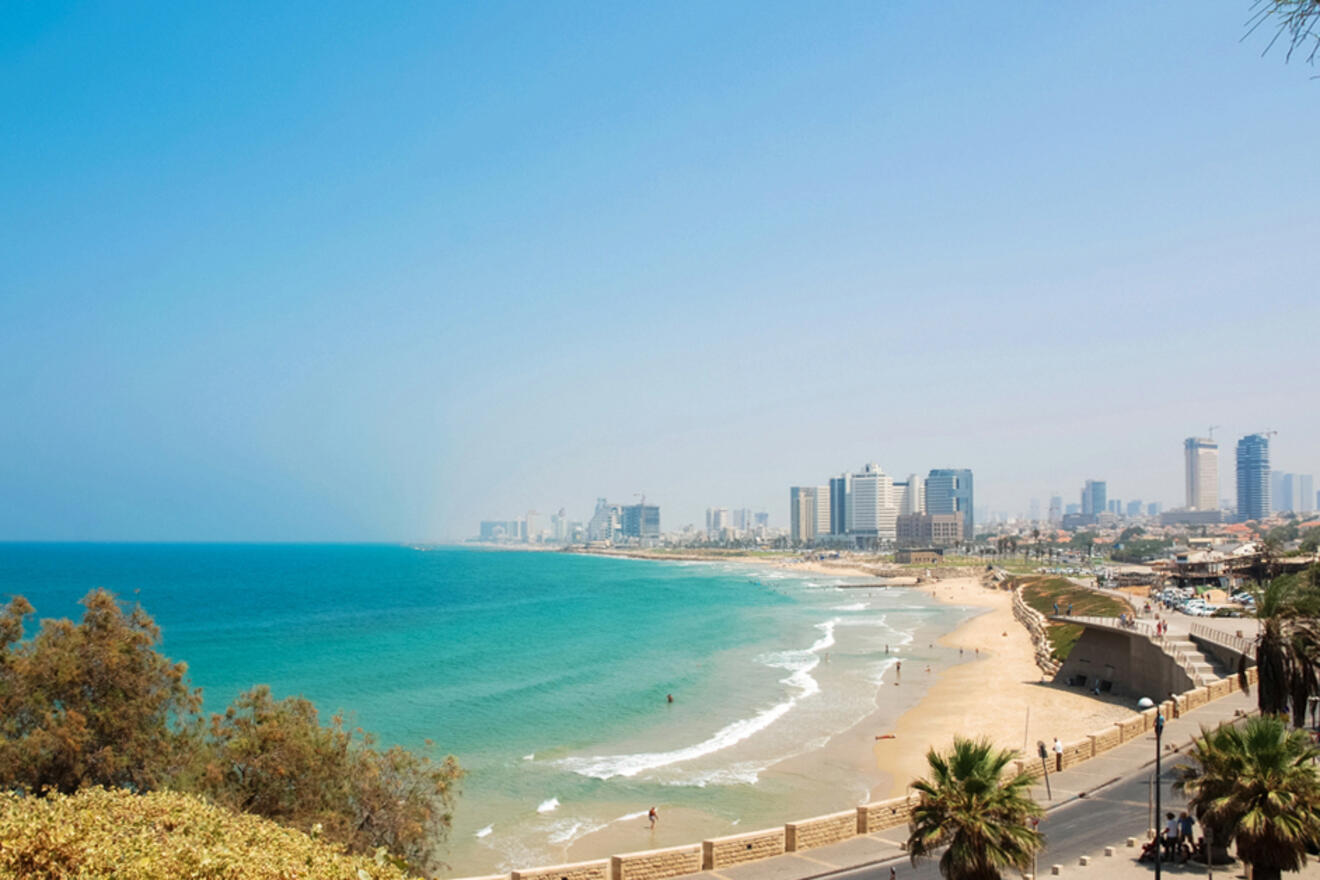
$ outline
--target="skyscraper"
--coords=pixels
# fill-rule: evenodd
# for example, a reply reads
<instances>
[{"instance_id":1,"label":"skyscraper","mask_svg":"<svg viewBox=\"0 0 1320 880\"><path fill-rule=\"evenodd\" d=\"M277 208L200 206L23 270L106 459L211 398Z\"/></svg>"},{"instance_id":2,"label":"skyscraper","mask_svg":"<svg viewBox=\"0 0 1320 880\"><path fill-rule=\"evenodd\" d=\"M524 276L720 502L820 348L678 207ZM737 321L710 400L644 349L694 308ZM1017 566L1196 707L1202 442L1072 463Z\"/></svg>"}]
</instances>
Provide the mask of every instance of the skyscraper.
<instances>
[{"instance_id":1,"label":"skyscraper","mask_svg":"<svg viewBox=\"0 0 1320 880\"><path fill-rule=\"evenodd\" d=\"M1063 514L1063 504L1062 497L1058 495L1054 495L1050 497L1049 515L1049 524L1057 526L1061 523Z\"/></svg>"},{"instance_id":2,"label":"skyscraper","mask_svg":"<svg viewBox=\"0 0 1320 880\"><path fill-rule=\"evenodd\" d=\"M816 487L816 508L814 537L831 533L831 514L832 510L830 486L826 485Z\"/></svg>"},{"instance_id":3,"label":"skyscraper","mask_svg":"<svg viewBox=\"0 0 1320 880\"><path fill-rule=\"evenodd\" d=\"M1315 503L1316 497L1313 476L1309 474L1299 474L1298 479L1297 496L1297 512L1311 512L1316 510Z\"/></svg>"},{"instance_id":4,"label":"skyscraper","mask_svg":"<svg viewBox=\"0 0 1320 880\"><path fill-rule=\"evenodd\" d=\"M815 539L816 531L816 514L817 510L816 487L790 487L790 540L796 544L807 543Z\"/></svg>"},{"instance_id":5,"label":"skyscraper","mask_svg":"<svg viewBox=\"0 0 1320 880\"><path fill-rule=\"evenodd\" d=\"M1263 519L1270 514L1269 441L1265 435L1253 434L1244 437L1237 442L1236 453L1237 516L1240 521Z\"/></svg>"},{"instance_id":6,"label":"skyscraper","mask_svg":"<svg viewBox=\"0 0 1320 880\"><path fill-rule=\"evenodd\" d=\"M848 531L848 507L851 476L846 473L829 481L831 514L830 519L830 532L835 535L845 535Z\"/></svg>"},{"instance_id":7,"label":"skyscraper","mask_svg":"<svg viewBox=\"0 0 1320 880\"><path fill-rule=\"evenodd\" d=\"M1082 491L1081 506L1081 514L1095 516L1107 512L1107 486L1106 481L1086 480Z\"/></svg>"},{"instance_id":8,"label":"skyscraper","mask_svg":"<svg viewBox=\"0 0 1320 880\"><path fill-rule=\"evenodd\" d=\"M932 514L962 513L964 520L964 535L967 540L971 540L975 537L974 522L974 510L973 475L971 469L932 469L926 481L926 512Z\"/></svg>"},{"instance_id":9,"label":"skyscraper","mask_svg":"<svg viewBox=\"0 0 1320 880\"><path fill-rule=\"evenodd\" d=\"M1189 437L1184 441L1186 506L1190 510L1217 510L1219 505L1218 476L1219 446L1214 440L1205 438Z\"/></svg>"},{"instance_id":10,"label":"skyscraper","mask_svg":"<svg viewBox=\"0 0 1320 880\"><path fill-rule=\"evenodd\" d=\"M853 474L851 480L850 513L850 532L864 539L873 539L877 541L895 541L898 510L894 501L893 480L877 465L871 462L860 472Z\"/></svg>"}]
</instances>

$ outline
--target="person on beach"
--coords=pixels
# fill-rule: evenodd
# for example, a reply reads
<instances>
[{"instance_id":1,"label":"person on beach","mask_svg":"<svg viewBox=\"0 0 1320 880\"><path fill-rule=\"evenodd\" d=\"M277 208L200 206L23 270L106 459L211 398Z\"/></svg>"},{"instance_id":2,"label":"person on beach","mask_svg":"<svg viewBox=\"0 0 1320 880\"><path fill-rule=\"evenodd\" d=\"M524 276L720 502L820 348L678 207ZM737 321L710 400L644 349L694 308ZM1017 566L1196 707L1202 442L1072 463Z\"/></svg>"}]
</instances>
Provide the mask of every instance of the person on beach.
<instances>
[{"instance_id":1,"label":"person on beach","mask_svg":"<svg viewBox=\"0 0 1320 880\"><path fill-rule=\"evenodd\" d=\"M650 830L654 830L658 820L658 814L655 806L653 806L649 809L648 817L650 824Z\"/></svg>"}]
</instances>

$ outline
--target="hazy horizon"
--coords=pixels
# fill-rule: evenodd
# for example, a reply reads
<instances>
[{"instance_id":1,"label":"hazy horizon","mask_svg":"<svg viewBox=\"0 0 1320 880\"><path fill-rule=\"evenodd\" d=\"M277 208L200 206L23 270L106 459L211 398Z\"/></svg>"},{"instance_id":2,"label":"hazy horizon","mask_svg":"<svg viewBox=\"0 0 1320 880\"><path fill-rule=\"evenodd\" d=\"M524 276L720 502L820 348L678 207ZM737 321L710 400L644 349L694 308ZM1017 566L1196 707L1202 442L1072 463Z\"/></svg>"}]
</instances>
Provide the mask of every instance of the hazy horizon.
<instances>
[{"instance_id":1,"label":"hazy horizon","mask_svg":"<svg viewBox=\"0 0 1320 880\"><path fill-rule=\"evenodd\" d=\"M1024 513L1031 498L1075 501L1085 478L1107 480L1109 498L1182 503L1182 440L1218 425L1221 495L1233 495L1233 446L1241 435L1270 429L1274 468L1320 475L1312 354L1320 264L1318 71L1245 34L1250 2L987 7L977 4L670 4L656 9L510 4L365 8L342 3L204 8L28 5L12 11L0 47L0 158L0 413L0 540L445 541L474 535L478 521L560 509L583 520L597 497L659 503L665 530L703 521L706 506L753 507L786 526L789 485L814 485L873 460L898 477L947 466L974 470L977 507Z\"/></svg>"}]
</instances>

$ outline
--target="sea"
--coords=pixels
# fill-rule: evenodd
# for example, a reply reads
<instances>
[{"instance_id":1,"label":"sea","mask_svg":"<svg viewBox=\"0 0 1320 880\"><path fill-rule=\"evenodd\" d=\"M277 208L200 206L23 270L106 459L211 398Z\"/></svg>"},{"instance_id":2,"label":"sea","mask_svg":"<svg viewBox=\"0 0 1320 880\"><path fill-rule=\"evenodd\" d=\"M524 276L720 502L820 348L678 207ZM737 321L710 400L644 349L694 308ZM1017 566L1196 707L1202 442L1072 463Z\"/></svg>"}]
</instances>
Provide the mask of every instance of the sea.
<instances>
[{"instance_id":1,"label":"sea","mask_svg":"<svg viewBox=\"0 0 1320 880\"><path fill-rule=\"evenodd\" d=\"M576 842L619 823L639 824L651 806L702 817L703 836L732 833L849 807L870 799L887 781L865 770L866 754L842 761L829 744L843 736L864 743L921 695L928 672L954 661L935 641L976 611L937 604L925 591L756 564L644 560L553 552L379 545L0 544L0 597L26 595L40 618L78 616L78 599L97 586L142 605L162 629L162 652L187 663L192 684L203 688L206 711L220 711L246 688L267 683L277 697L300 695L312 700L326 718L338 711L385 744L456 757L467 772L447 847L451 877L563 862ZM901 673L905 688L889 687Z\"/></svg>"}]
</instances>

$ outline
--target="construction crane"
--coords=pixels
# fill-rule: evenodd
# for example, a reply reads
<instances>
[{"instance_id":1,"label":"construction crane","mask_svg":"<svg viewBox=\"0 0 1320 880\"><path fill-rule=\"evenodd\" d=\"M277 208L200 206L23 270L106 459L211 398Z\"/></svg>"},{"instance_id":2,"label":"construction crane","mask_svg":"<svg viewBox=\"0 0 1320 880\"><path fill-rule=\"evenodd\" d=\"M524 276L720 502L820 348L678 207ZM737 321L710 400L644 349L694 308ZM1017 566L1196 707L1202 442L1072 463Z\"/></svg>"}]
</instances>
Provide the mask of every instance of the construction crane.
<instances>
[{"instance_id":1,"label":"construction crane","mask_svg":"<svg viewBox=\"0 0 1320 880\"><path fill-rule=\"evenodd\" d=\"M1212 442L1214 438L1214 431L1223 426L1214 425L1210 425L1208 432L1208 437Z\"/></svg>"}]
</instances>

